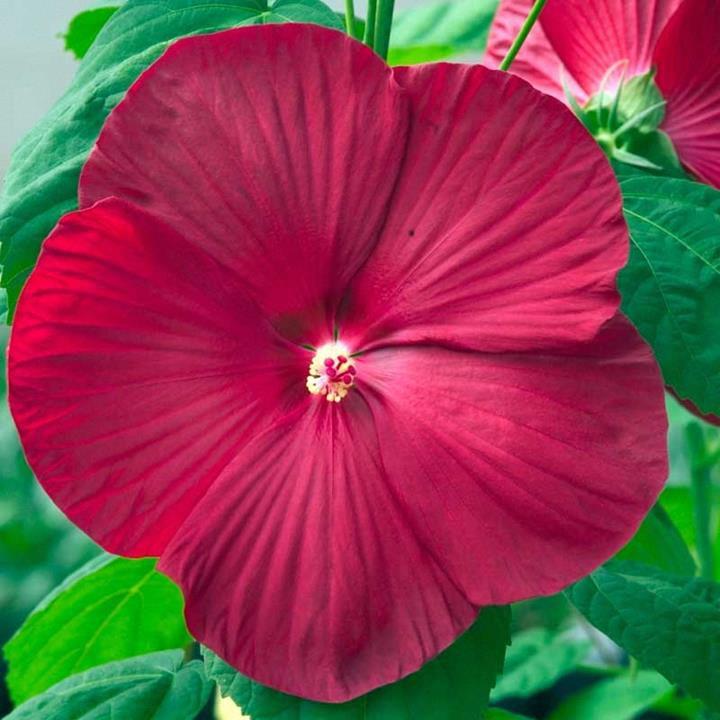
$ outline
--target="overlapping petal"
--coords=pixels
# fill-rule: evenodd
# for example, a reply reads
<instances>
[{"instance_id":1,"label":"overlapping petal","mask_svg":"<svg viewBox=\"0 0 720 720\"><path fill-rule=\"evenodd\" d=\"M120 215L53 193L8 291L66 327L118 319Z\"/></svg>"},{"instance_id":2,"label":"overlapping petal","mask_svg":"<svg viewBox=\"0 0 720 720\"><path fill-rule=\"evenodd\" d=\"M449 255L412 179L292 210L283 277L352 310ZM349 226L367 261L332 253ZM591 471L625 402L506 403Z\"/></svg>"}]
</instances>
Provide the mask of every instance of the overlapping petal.
<instances>
[{"instance_id":1,"label":"overlapping petal","mask_svg":"<svg viewBox=\"0 0 720 720\"><path fill-rule=\"evenodd\" d=\"M661 32L682 0L600 0L589 2L585 0L548 0L540 17L542 28L562 63L587 94L591 95L598 90L606 73L619 62L626 61L625 69L626 77L647 73L652 67L654 49ZM612 80L619 80L619 73L612 77L608 89L612 89Z\"/></svg>"},{"instance_id":2,"label":"overlapping petal","mask_svg":"<svg viewBox=\"0 0 720 720\"><path fill-rule=\"evenodd\" d=\"M650 350L627 320L619 315L606 324L594 340L558 354L494 354L458 352L435 347L389 348L370 353L363 361L363 373L375 394L369 396L387 477L428 554L445 569L472 602L482 605L512 602L531 595L552 593L593 569L628 540L658 494L668 473L663 450L666 426L661 378Z\"/></svg>"},{"instance_id":3,"label":"overlapping petal","mask_svg":"<svg viewBox=\"0 0 720 720\"><path fill-rule=\"evenodd\" d=\"M252 27L178 41L138 80L108 120L81 176L80 195L83 207L107 196L117 196L142 205L238 271L252 296L285 335L319 344L332 330L332 312L339 293L372 248L400 167L407 123L407 107L388 67L370 50L341 33L309 25L269 25L260 33Z\"/></svg>"},{"instance_id":4,"label":"overlapping petal","mask_svg":"<svg viewBox=\"0 0 720 720\"><path fill-rule=\"evenodd\" d=\"M693 173L708 183L720 188L720 8L715 0L685 0L663 30L654 53L654 61L657 67L656 81L667 103L663 127L672 139L682 161Z\"/></svg>"},{"instance_id":5,"label":"overlapping petal","mask_svg":"<svg viewBox=\"0 0 720 720\"><path fill-rule=\"evenodd\" d=\"M367 353L357 360L362 383L339 411L323 402L265 433L246 448L182 527L159 565L184 587L190 630L242 672L283 690L325 700L343 700L407 674L444 648L474 617L478 606L512 602L532 595L553 593L590 571L627 541L655 499L667 474L663 451L666 425L661 380L650 351L625 319L617 317L592 341L563 356L528 354L498 355L454 351L433 347L393 347Z\"/></svg>"},{"instance_id":6,"label":"overlapping petal","mask_svg":"<svg viewBox=\"0 0 720 720\"><path fill-rule=\"evenodd\" d=\"M662 128L671 138L682 161L689 170L703 181L720 188L720 54L717 49L720 36L720 13L713 0L605 0L589 3L582 0L549 0L512 66L511 71L529 81L537 88L564 101L561 79L567 84L567 89L581 104L603 84L611 92L621 79L657 70L656 81L667 103ZM517 34L532 5L532 0L502 0L490 32L486 61L489 66L498 66Z\"/></svg>"},{"instance_id":7,"label":"overlapping petal","mask_svg":"<svg viewBox=\"0 0 720 720\"><path fill-rule=\"evenodd\" d=\"M66 216L45 243L39 263L22 294L12 332L9 359L9 400L30 464L46 490L71 519L108 550L127 555L157 555L244 442L291 404L299 389L294 377L305 368L298 349L281 340L245 295L234 276L199 248L139 209L111 199L85 211Z\"/></svg>"},{"instance_id":8,"label":"overlapping petal","mask_svg":"<svg viewBox=\"0 0 720 720\"><path fill-rule=\"evenodd\" d=\"M435 342L490 351L541 349L592 337L619 306L614 277L627 259L627 236L621 212L621 198L607 160L571 112L554 99L540 94L520 79L481 67L444 64L397 69L396 76L412 101L413 116L404 165L377 248L351 285L342 322L343 332L355 348L381 343Z\"/></svg>"},{"instance_id":9,"label":"overlapping petal","mask_svg":"<svg viewBox=\"0 0 720 720\"><path fill-rule=\"evenodd\" d=\"M305 411L279 424L250 443L182 527L158 566L181 584L187 603L186 615L191 632L245 674L275 688L314 699L336 702L346 700L417 670L473 622L478 611L415 536L408 514L384 466L374 416L361 394L353 392L339 409L324 401L309 403ZM413 465L401 473L406 482L412 482ZM443 534L453 536L457 530L449 525Z\"/></svg>"}]
</instances>

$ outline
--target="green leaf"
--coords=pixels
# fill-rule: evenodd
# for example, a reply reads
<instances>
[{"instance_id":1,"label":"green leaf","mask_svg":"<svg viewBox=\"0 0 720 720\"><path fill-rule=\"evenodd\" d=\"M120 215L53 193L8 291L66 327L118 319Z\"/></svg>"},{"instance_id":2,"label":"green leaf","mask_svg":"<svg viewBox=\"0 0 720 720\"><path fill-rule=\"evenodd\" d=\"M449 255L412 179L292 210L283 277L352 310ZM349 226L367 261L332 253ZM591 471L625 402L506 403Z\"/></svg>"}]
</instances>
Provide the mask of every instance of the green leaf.
<instances>
[{"instance_id":1,"label":"green leaf","mask_svg":"<svg viewBox=\"0 0 720 720\"><path fill-rule=\"evenodd\" d=\"M720 584L670 574L649 566L625 561L614 561L602 567L570 588L567 593L571 601L589 621L622 647L643 666L653 668L673 682L714 709L720 709Z\"/></svg>"},{"instance_id":2,"label":"green leaf","mask_svg":"<svg viewBox=\"0 0 720 720\"><path fill-rule=\"evenodd\" d=\"M621 178L625 214L631 236L631 251L628 264L619 277L619 287L623 297L623 309L655 351L666 382L683 398L688 398L704 412L718 414L720 408L720 311L720 192L708 186L682 179L632 175Z\"/></svg>"},{"instance_id":3,"label":"green leaf","mask_svg":"<svg viewBox=\"0 0 720 720\"><path fill-rule=\"evenodd\" d=\"M696 566L687 546L680 533L666 512L660 505L656 505L647 516L631 541L616 555L616 559L638 562L653 566L670 573L692 577L696 572Z\"/></svg>"},{"instance_id":4,"label":"green leaf","mask_svg":"<svg viewBox=\"0 0 720 720\"><path fill-rule=\"evenodd\" d=\"M653 173L659 173L664 176L688 179L670 137L661 129L648 132L639 132L629 136L626 150L634 155L642 158L653 167Z\"/></svg>"},{"instance_id":5,"label":"green leaf","mask_svg":"<svg viewBox=\"0 0 720 720\"><path fill-rule=\"evenodd\" d=\"M422 46L400 47L391 47L388 56L388 64L392 66L404 66L432 62L436 62L453 56L456 51L452 46L446 45L420 45Z\"/></svg>"},{"instance_id":6,"label":"green leaf","mask_svg":"<svg viewBox=\"0 0 720 720\"><path fill-rule=\"evenodd\" d=\"M205 676L203 664L197 660L184 664L182 651L165 651L99 666L81 674L70 677L16 708L5 720L194 720L208 701L212 686Z\"/></svg>"},{"instance_id":7,"label":"green leaf","mask_svg":"<svg viewBox=\"0 0 720 720\"><path fill-rule=\"evenodd\" d=\"M107 115L123 97L130 84L164 51L170 41L182 36L212 32L242 25L303 20L342 29L340 19L320 0L276 0L270 4L265 0L175 0L169 5L167 0L129 0L110 19L101 31L81 64L70 88L43 120L26 136L14 152L0 202L0 262L3 266L2 285L8 292L10 318L21 289L36 261L41 243L62 215L77 208L77 185L80 171Z\"/></svg>"},{"instance_id":8,"label":"green leaf","mask_svg":"<svg viewBox=\"0 0 720 720\"><path fill-rule=\"evenodd\" d=\"M344 25L335 12L319 0L276 0L267 4L267 8L256 22L267 24L271 23L300 22L322 25L344 31ZM254 0L254 3L244 3L248 5L260 3L265 4L265 0Z\"/></svg>"},{"instance_id":9,"label":"green leaf","mask_svg":"<svg viewBox=\"0 0 720 720\"><path fill-rule=\"evenodd\" d=\"M327 704L314 702L287 695L258 684L241 675L210 651L203 649L208 677L216 681L223 696L230 696L237 705L254 720L375 720L413 720L424 717L440 720L476 720L487 705L489 693L502 667L506 646L509 640L510 609L506 607L488 607L483 610L474 625L451 646L417 672L396 683L379 688L365 696L343 704Z\"/></svg>"},{"instance_id":10,"label":"green leaf","mask_svg":"<svg viewBox=\"0 0 720 720\"><path fill-rule=\"evenodd\" d=\"M576 669L588 654L591 644L589 640L578 641L559 633L552 632L543 628L534 628L514 635L506 656L504 671L491 695L494 703L509 697L528 697L540 691L551 687L566 674Z\"/></svg>"},{"instance_id":11,"label":"green leaf","mask_svg":"<svg viewBox=\"0 0 720 720\"><path fill-rule=\"evenodd\" d=\"M549 720L616 720L631 720L660 700L673 693L672 685L657 673L650 671L640 671L635 677L625 674L618 677L599 682L567 699L550 714Z\"/></svg>"},{"instance_id":12,"label":"green leaf","mask_svg":"<svg viewBox=\"0 0 720 720\"><path fill-rule=\"evenodd\" d=\"M660 496L660 503L672 519L676 527L681 534L688 548L694 548L695 544L694 510L692 499L692 492L689 486L681 487L671 486L665 488ZM717 487L716 500L720 504L720 487Z\"/></svg>"},{"instance_id":13,"label":"green leaf","mask_svg":"<svg viewBox=\"0 0 720 720\"><path fill-rule=\"evenodd\" d=\"M452 47L457 52L482 52L485 48L490 27L498 4L498 0L440 0L433 2L429 2L396 14L391 35L391 43L393 47L406 48L430 45Z\"/></svg>"},{"instance_id":14,"label":"green leaf","mask_svg":"<svg viewBox=\"0 0 720 720\"><path fill-rule=\"evenodd\" d=\"M118 10L118 6L106 6L84 11L74 17L71 21L64 37L66 50L70 51L78 59L82 59L87 53L100 31L114 13Z\"/></svg>"},{"instance_id":15,"label":"green leaf","mask_svg":"<svg viewBox=\"0 0 720 720\"><path fill-rule=\"evenodd\" d=\"M484 720L529 720L526 716L522 716L505 710L500 708L491 708L482 716Z\"/></svg>"},{"instance_id":16,"label":"green leaf","mask_svg":"<svg viewBox=\"0 0 720 720\"><path fill-rule=\"evenodd\" d=\"M156 571L154 559L132 560L103 555L84 566L46 598L5 646L4 653L9 665L7 681L14 701L20 703L74 674L108 662L160 650L182 648L190 642L183 618L183 601L180 591L170 580Z\"/></svg>"}]
</instances>

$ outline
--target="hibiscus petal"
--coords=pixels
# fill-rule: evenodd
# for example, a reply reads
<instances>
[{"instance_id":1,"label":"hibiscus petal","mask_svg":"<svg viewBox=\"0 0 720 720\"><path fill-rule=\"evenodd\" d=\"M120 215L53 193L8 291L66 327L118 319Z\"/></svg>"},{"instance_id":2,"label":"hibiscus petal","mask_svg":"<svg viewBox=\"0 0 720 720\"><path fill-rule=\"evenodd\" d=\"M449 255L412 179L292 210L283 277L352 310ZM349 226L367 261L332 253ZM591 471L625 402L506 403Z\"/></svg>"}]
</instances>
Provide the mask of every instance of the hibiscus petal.
<instances>
[{"instance_id":1,"label":"hibiscus petal","mask_svg":"<svg viewBox=\"0 0 720 720\"><path fill-rule=\"evenodd\" d=\"M575 98L582 103L588 98L566 70L549 41L540 23L536 23L526 39L511 66L510 71L529 82L536 88L565 102L564 81ZM486 52L483 63L492 68L498 68L518 34L533 5L533 0L501 0L490 30Z\"/></svg>"},{"instance_id":2,"label":"hibiscus petal","mask_svg":"<svg viewBox=\"0 0 720 720\"><path fill-rule=\"evenodd\" d=\"M692 172L706 182L720 188L720 8L715 0L685 0L668 23L659 40L654 57L657 68L657 83L667 103L663 129L670 135L682 161Z\"/></svg>"},{"instance_id":3,"label":"hibiscus petal","mask_svg":"<svg viewBox=\"0 0 720 720\"><path fill-rule=\"evenodd\" d=\"M45 243L38 264L22 294L13 327L9 351L9 401L30 463L47 492L73 521L111 552L127 555L158 555L179 525L245 441L291 403L303 374L304 352L283 342L223 267L155 219L121 201L110 200L64 218Z\"/></svg>"},{"instance_id":4,"label":"hibiscus petal","mask_svg":"<svg viewBox=\"0 0 720 720\"><path fill-rule=\"evenodd\" d=\"M401 164L407 123L407 105L387 66L366 47L338 32L312 25L289 24L242 28L178 41L141 77L109 118L83 172L80 185L81 206L115 195L145 205L193 242L240 272L251 294L286 336L308 343L322 343L331 335L333 302L373 245Z\"/></svg>"},{"instance_id":5,"label":"hibiscus petal","mask_svg":"<svg viewBox=\"0 0 720 720\"><path fill-rule=\"evenodd\" d=\"M373 416L361 395L354 391L339 407L319 399L250 443L185 523L160 560L159 568L178 582L186 598L186 618L192 634L244 674L268 686L314 700L342 702L411 673L450 644L475 619L478 610L418 542L383 468ZM410 466L401 476L410 479L415 466ZM444 532L454 534L452 524Z\"/></svg>"},{"instance_id":6,"label":"hibiscus petal","mask_svg":"<svg viewBox=\"0 0 720 720\"><path fill-rule=\"evenodd\" d=\"M620 61L628 61L625 71L628 78L651 70L654 47L663 28L682 0L572 0L549 0L540 15L540 23L561 61L587 94L591 95L598 90L604 77L610 68ZM614 79L619 79L619 72Z\"/></svg>"},{"instance_id":7,"label":"hibiscus petal","mask_svg":"<svg viewBox=\"0 0 720 720\"><path fill-rule=\"evenodd\" d=\"M667 475L665 410L662 380L650 350L627 320L617 315L592 342L561 355L521 354L494 355L460 352L434 347L387 348L370 353L362 359L362 380L378 392L370 400L387 477L420 542L474 604L503 604L534 596L554 593L594 569L630 539L662 488Z\"/></svg>"},{"instance_id":8,"label":"hibiscus petal","mask_svg":"<svg viewBox=\"0 0 720 720\"><path fill-rule=\"evenodd\" d=\"M650 351L624 319L616 319L591 343L566 356L488 355L429 347L387 348L358 357L358 387L338 406L318 401L250 442L180 529L158 565L184 588L188 624L194 635L246 675L277 689L323 701L343 701L404 676L441 651L474 620L478 607L555 592L595 568L629 539L659 492L666 476L663 386Z\"/></svg>"},{"instance_id":9,"label":"hibiscus petal","mask_svg":"<svg viewBox=\"0 0 720 720\"><path fill-rule=\"evenodd\" d=\"M626 262L628 246L618 187L604 155L569 110L514 76L480 67L442 64L398 69L395 74L412 99L413 115L406 160L378 246L352 285L340 325L343 338L354 349L386 342L436 342L491 351L554 347L565 342L591 338L619 306L614 275Z\"/></svg>"}]
</instances>

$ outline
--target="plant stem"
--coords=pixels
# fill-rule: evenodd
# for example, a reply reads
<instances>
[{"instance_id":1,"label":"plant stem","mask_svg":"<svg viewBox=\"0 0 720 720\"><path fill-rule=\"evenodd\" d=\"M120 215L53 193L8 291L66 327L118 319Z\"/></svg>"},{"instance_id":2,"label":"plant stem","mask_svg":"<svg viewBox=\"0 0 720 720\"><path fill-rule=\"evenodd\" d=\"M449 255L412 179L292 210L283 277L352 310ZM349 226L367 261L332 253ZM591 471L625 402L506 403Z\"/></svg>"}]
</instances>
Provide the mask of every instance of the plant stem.
<instances>
[{"instance_id":1,"label":"plant stem","mask_svg":"<svg viewBox=\"0 0 720 720\"><path fill-rule=\"evenodd\" d=\"M183 665L193 660L198 654L199 645L196 641L192 640L184 647Z\"/></svg>"},{"instance_id":2,"label":"plant stem","mask_svg":"<svg viewBox=\"0 0 720 720\"><path fill-rule=\"evenodd\" d=\"M510 67L538 18L547 0L535 0L533 5L517 36L507 53L500 66L500 70L507 71Z\"/></svg>"},{"instance_id":3,"label":"plant stem","mask_svg":"<svg viewBox=\"0 0 720 720\"><path fill-rule=\"evenodd\" d=\"M368 6L364 37L364 43L371 48L374 48L375 38L375 32L376 16L378 0L368 0Z\"/></svg>"},{"instance_id":4,"label":"plant stem","mask_svg":"<svg viewBox=\"0 0 720 720\"><path fill-rule=\"evenodd\" d=\"M389 45L395 0L377 0L377 12L375 26L375 42L374 49L379 56L386 60L388 55Z\"/></svg>"},{"instance_id":5,"label":"plant stem","mask_svg":"<svg viewBox=\"0 0 720 720\"><path fill-rule=\"evenodd\" d=\"M708 462L705 439L702 427L698 422L693 421L686 426L685 434L691 457L691 483L693 502L696 537L696 545L700 567L700 578L712 580L714 576L714 568L713 547L711 535L711 511L712 507L711 498L711 466Z\"/></svg>"},{"instance_id":6,"label":"plant stem","mask_svg":"<svg viewBox=\"0 0 720 720\"><path fill-rule=\"evenodd\" d=\"M354 8L354 0L345 0L345 17L346 31L349 36L356 39L355 11Z\"/></svg>"}]
</instances>

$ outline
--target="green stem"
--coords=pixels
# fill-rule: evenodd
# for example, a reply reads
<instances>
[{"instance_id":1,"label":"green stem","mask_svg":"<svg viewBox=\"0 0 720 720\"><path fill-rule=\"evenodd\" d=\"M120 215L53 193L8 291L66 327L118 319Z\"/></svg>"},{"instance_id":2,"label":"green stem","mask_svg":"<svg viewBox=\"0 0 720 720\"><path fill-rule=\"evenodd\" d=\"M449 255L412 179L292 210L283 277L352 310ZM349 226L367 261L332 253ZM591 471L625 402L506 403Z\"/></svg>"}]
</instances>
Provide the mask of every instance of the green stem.
<instances>
[{"instance_id":1,"label":"green stem","mask_svg":"<svg viewBox=\"0 0 720 720\"><path fill-rule=\"evenodd\" d=\"M188 663L194 659L198 654L199 649L199 645L196 641L192 640L184 647L184 653L183 662L184 664Z\"/></svg>"},{"instance_id":2,"label":"green stem","mask_svg":"<svg viewBox=\"0 0 720 720\"><path fill-rule=\"evenodd\" d=\"M533 5L517 36L507 53L500 66L500 70L507 71L510 67L538 18L547 0L535 0Z\"/></svg>"},{"instance_id":3,"label":"green stem","mask_svg":"<svg viewBox=\"0 0 720 720\"><path fill-rule=\"evenodd\" d=\"M354 8L354 0L345 0L345 17L346 31L349 36L356 39L355 11Z\"/></svg>"},{"instance_id":4,"label":"green stem","mask_svg":"<svg viewBox=\"0 0 720 720\"><path fill-rule=\"evenodd\" d=\"M712 467L707 463L705 438L701 425L693 421L688 424L685 431L686 440L690 451L691 461L691 484L693 500L696 537L696 545L700 567L700 578L712 580L714 576L714 568L713 547L711 533L711 517L712 503L711 499L712 483L710 471Z\"/></svg>"},{"instance_id":5,"label":"green stem","mask_svg":"<svg viewBox=\"0 0 720 720\"><path fill-rule=\"evenodd\" d=\"M364 43L371 48L374 48L375 38L375 32L376 16L378 0L368 0L368 7L367 14L364 37Z\"/></svg>"},{"instance_id":6,"label":"green stem","mask_svg":"<svg viewBox=\"0 0 720 720\"><path fill-rule=\"evenodd\" d=\"M377 8L375 34L375 43L374 48L377 54L386 61L388 54L395 0L377 0Z\"/></svg>"}]
</instances>

